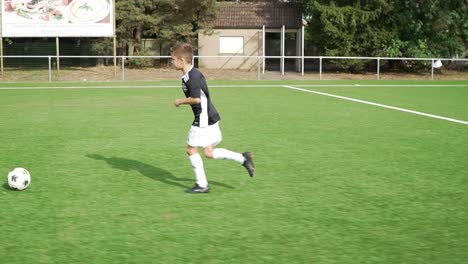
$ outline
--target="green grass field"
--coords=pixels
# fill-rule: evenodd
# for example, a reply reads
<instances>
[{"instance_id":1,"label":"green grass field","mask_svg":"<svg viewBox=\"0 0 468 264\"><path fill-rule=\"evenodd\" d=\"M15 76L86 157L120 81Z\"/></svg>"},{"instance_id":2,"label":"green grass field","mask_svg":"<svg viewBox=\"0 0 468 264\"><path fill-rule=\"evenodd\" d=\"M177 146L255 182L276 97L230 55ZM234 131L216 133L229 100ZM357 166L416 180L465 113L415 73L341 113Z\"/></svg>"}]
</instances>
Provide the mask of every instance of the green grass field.
<instances>
[{"instance_id":1,"label":"green grass field","mask_svg":"<svg viewBox=\"0 0 468 264\"><path fill-rule=\"evenodd\" d=\"M192 114L188 106L173 107L173 99L183 97L178 81L171 82L59 83L0 83L0 175L3 179L0 200L0 263L6 263L256 263L370 263L411 264L422 263L459 264L468 263L468 125L285 88L282 84L468 121L468 81L371 81L209 82L212 98L222 117L223 142L219 146L241 152L247 150L255 152L257 177L249 178L244 168L231 161L203 159L211 189L211 194L193 195L183 192L194 184L193 172L185 153L186 136L192 120ZM26 167L32 174L32 184L27 190L19 192L8 189L6 174L15 167ZM159 86L145 89L140 86Z\"/></svg>"}]
</instances>

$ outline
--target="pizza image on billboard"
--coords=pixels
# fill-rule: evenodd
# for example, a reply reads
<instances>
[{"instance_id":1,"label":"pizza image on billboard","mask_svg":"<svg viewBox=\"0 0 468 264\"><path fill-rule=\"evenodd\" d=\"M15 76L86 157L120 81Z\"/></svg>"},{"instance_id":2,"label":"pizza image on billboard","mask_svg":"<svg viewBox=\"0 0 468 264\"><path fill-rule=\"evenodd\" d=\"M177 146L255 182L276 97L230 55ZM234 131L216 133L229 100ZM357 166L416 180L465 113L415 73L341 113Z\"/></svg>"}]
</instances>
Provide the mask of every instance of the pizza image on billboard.
<instances>
[{"instance_id":1,"label":"pizza image on billboard","mask_svg":"<svg viewBox=\"0 0 468 264\"><path fill-rule=\"evenodd\" d=\"M113 1L109 0L2 0L3 5L2 20L3 36L16 36L20 37L27 36L113 36Z\"/></svg>"},{"instance_id":2,"label":"pizza image on billboard","mask_svg":"<svg viewBox=\"0 0 468 264\"><path fill-rule=\"evenodd\" d=\"M12 21L18 21L33 20L37 22L79 23L90 23L109 22L110 8L110 3L106 0L6 0L4 6L4 14Z\"/></svg>"}]
</instances>

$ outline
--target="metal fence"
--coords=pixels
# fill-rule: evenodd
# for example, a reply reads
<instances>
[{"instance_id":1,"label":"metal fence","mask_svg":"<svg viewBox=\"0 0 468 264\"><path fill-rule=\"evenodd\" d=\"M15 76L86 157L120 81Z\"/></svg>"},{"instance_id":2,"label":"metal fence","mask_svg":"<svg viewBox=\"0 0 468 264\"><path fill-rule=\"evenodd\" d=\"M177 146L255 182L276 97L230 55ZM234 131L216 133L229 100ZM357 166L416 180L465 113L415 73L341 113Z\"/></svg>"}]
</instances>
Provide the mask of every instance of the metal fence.
<instances>
[{"instance_id":1,"label":"metal fence","mask_svg":"<svg viewBox=\"0 0 468 264\"><path fill-rule=\"evenodd\" d=\"M207 78L213 79L278 80L328 80L351 79L415 79L419 80L450 79L468 80L468 59L446 58L402 58L380 57L340 57L318 56L194 56L195 66L203 70ZM170 62L170 56L25 56L3 56L1 62L1 81L98 81L121 80L154 80L177 79L181 76L180 72L174 70Z\"/></svg>"}]
</instances>

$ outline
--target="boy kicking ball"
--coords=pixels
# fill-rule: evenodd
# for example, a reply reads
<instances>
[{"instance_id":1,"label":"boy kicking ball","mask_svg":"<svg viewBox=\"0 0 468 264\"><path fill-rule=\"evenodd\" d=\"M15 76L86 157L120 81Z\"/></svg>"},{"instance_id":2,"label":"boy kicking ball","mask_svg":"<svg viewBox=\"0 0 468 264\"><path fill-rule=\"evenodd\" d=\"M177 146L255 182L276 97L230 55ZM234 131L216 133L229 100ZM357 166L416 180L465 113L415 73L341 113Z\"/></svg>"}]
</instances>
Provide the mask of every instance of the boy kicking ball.
<instances>
[{"instance_id":1,"label":"boy kicking ball","mask_svg":"<svg viewBox=\"0 0 468 264\"><path fill-rule=\"evenodd\" d=\"M194 120L190 129L188 137L186 150L196 178L196 182L193 188L186 191L190 193L209 193L209 188L207 178L204 170L203 161L198 151L199 147L203 148L204 156L210 159L229 159L237 162L246 168L248 173L252 178L255 174L255 166L253 162L253 156L251 152L238 153L222 148L214 148L222 141L222 135L219 126L220 117L211 100L207 84L205 78L201 72L192 66L193 50L191 44L179 44L171 49L171 56L172 62L175 68L183 72L182 81L182 88L186 98L176 99L173 104L177 107L184 104L190 105L194 114Z\"/></svg>"}]
</instances>

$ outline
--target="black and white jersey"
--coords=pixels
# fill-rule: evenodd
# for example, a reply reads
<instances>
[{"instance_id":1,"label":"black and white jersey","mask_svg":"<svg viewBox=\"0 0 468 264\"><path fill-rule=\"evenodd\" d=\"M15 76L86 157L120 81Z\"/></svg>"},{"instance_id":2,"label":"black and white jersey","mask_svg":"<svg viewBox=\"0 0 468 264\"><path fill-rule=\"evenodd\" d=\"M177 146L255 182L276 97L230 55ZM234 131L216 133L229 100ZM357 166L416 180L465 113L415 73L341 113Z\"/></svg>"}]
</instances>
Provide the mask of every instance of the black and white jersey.
<instances>
[{"instance_id":1,"label":"black and white jersey","mask_svg":"<svg viewBox=\"0 0 468 264\"><path fill-rule=\"evenodd\" d=\"M219 114L212 103L210 97L206 80L202 73L196 69L192 65L185 75L182 78L182 88L184 93L186 97L199 98L201 99L201 103L197 104L192 104L191 107L194 114L194 120L192 124L193 126L202 127L206 127L214 124L220 120Z\"/></svg>"}]
</instances>

